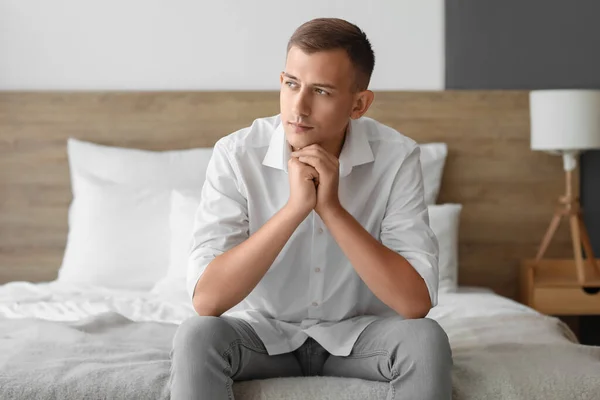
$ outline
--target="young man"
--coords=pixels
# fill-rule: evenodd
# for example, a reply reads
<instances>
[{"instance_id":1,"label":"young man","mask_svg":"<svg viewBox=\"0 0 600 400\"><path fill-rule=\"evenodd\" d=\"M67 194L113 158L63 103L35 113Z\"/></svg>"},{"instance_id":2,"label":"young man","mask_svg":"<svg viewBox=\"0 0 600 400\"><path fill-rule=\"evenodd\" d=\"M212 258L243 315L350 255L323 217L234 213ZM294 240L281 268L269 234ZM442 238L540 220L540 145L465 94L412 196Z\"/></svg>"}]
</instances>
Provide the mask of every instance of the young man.
<instances>
[{"instance_id":1,"label":"young man","mask_svg":"<svg viewBox=\"0 0 600 400\"><path fill-rule=\"evenodd\" d=\"M367 88L374 65L374 54L364 33L356 26L340 19L315 19L299 27L289 41L285 70L281 73L280 116L256 120L251 126L219 140L214 149L196 218L188 275L188 288L198 315L183 323L174 338L172 379L172 399L233 399L232 388L233 381L289 376L343 376L391 383L387 399L451 399L451 355L447 336L435 321L424 317L437 301L437 240L428 225L418 144L398 132L364 116L375 96Z\"/></svg>"}]
</instances>

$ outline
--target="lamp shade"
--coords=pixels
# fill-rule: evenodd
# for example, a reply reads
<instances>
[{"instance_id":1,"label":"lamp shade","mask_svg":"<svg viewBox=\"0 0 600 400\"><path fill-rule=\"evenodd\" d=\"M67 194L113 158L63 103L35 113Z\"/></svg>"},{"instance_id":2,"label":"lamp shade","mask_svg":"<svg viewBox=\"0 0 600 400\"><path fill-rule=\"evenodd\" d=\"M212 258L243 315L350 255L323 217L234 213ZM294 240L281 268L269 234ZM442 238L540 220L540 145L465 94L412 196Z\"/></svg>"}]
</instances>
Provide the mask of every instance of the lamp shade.
<instances>
[{"instance_id":1,"label":"lamp shade","mask_svg":"<svg viewBox=\"0 0 600 400\"><path fill-rule=\"evenodd\" d=\"M530 92L531 146L532 150L553 151L577 151L600 148L600 90L537 90Z\"/></svg>"}]
</instances>

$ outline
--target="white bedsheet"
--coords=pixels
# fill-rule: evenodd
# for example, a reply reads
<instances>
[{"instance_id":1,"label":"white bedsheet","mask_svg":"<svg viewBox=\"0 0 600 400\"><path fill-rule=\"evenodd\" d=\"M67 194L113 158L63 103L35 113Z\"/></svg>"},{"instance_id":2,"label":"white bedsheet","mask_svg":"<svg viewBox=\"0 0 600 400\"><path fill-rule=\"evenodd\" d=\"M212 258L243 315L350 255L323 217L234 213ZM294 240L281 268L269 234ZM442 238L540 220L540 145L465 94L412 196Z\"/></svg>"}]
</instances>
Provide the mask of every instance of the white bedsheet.
<instances>
[{"instance_id":1,"label":"white bedsheet","mask_svg":"<svg viewBox=\"0 0 600 400\"><path fill-rule=\"evenodd\" d=\"M57 282L42 283L12 282L0 286L0 317L9 318L38 318L57 321L73 321L110 311L116 312L134 321L148 321L178 323L195 314L184 291L173 298L167 298L147 292L116 290L82 285L75 286ZM487 289L479 288L460 288L457 293L440 293L438 306L431 310L428 317L441 321L447 318L466 318L470 317L502 315L537 312L512 300L495 294Z\"/></svg>"}]
</instances>

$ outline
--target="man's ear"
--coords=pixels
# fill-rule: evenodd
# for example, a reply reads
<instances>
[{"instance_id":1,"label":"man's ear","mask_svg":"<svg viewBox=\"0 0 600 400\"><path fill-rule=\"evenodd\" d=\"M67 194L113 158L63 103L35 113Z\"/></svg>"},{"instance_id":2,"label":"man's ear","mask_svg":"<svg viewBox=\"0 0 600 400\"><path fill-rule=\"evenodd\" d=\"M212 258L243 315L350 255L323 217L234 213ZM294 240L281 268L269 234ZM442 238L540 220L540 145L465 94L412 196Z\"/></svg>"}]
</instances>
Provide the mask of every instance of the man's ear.
<instances>
[{"instance_id":1,"label":"man's ear","mask_svg":"<svg viewBox=\"0 0 600 400\"><path fill-rule=\"evenodd\" d=\"M351 119L357 119L363 116L368 110L370 106L374 100L374 93L368 89L364 91L358 92L355 96L354 104L351 115Z\"/></svg>"}]
</instances>

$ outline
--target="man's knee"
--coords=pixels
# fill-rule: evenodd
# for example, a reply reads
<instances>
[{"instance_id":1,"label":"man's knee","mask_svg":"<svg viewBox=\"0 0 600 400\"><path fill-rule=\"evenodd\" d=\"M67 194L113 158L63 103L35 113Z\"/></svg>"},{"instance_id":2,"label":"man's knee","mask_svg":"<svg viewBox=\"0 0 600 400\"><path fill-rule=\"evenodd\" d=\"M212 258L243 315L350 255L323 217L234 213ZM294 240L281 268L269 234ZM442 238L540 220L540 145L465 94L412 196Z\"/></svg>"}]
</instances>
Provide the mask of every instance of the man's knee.
<instances>
[{"instance_id":1,"label":"man's knee","mask_svg":"<svg viewBox=\"0 0 600 400\"><path fill-rule=\"evenodd\" d=\"M410 360L410 364L415 364L423 367L427 370L433 367L448 368L452 363L452 358L448 338L446 333L436 321L428 318L414 319L406 319L398 318L387 322L386 331L381 333L388 342L395 344L394 351L399 353L395 355L396 359L406 359Z\"/></svg>"},{"instance_id":2,"label":"man's knee","mask_svg":"<svg viewBox=\"0 0 600 400\"><path fill-rule=\"evenodd\" d=\"M422 319L409 320L411 334L407 337L410 356L410 360L405 371L419 389L419 398L428 399L448 399L452 397L452 356L447 334L435 320L424 318Z\"/></svg>"},{"instance_id":3,"label":"man's knee","mask_svg":"<svg viewBox=\"0 0 600 400\"><path fill-rule=\"evenodd\" d=\"M443 351L449 351L450 349L448 337L446 333L443 329L435 320L427 318L423 318L414 320L417 325L417 328L419 331L423 341L431 345L432 350Z\"/></svg>"},{"instance_id":4,"label":"man's knee","mask_svg":"<svg viewBox=\"0 0 600 400\"><path fill-rule=\"evenodd\" d=\"M412 335L408 339L410 348L414 349L412 356L415 362L428 370L434 370L445 371L449 370L452 364L452 356L448 336L441 326L434 320L427 318L410 320Z\"/></svg>"},{"instance_id":5,"label":"man's knee","mask_svg":"<svg viewBox=\"0 0 600 400\"><path fill-rule=\"evenodd\" d=\"M205 316L194 316L183 322L177 330L173 342L173 349L175 354L179 352L190 354L191 353L198 357L198 352L207 351L216 347L227 346L235 334L234 330L225 319L219 317Z\"/></svg>"}]
</instances>

